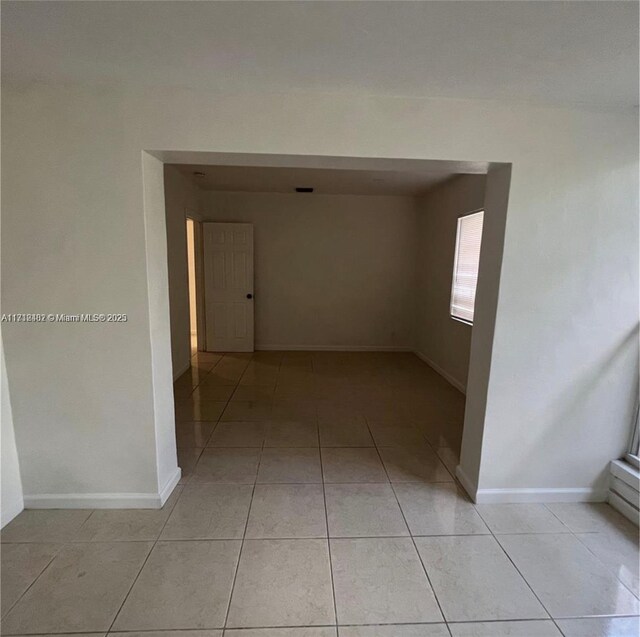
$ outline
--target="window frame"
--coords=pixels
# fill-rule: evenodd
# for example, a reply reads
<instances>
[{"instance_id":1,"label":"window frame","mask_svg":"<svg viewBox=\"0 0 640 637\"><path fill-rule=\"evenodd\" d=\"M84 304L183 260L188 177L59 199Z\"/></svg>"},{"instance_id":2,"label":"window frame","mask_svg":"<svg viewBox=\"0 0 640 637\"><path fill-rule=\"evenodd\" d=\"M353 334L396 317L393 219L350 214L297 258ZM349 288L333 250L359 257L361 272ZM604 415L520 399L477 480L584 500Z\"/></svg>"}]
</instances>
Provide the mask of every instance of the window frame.
<instances>
[{"instance_id":1,"label":"window frame","mask_svg":"<svg viewBox=\"0 0 640 637\"><path fill-rule=\"evenodd\" d=\"M473 327L473 321L457 316L453 314L453 303L456 280L456 274L458 265L460 234L460 221L465 218L479 213L483 213L482 222L483 220L482 230L482 234L484 233L484 217L485 209L482 207L458 216L456 220L456 238L455 243L450 296L449 305L449 317L454 320L469 326ZM480 257L479 253L478 262L478 272L479 274ZM474 319L475 317L475 296L474 298ZM480 247L482 248L482 235ZM477 287L476 294L477 296Z\"/></svg>"},{"instance_id":2,"label":"window frame","mask_svg":"<svg viewBox=\"0 0 640 637\"><path fill-rule=\"evenodd\" d=\"M640 471L640 455L639 451L640 445L640 406L636 406L635 417L628 451L625 456L626 461Z\"/></svg>"}]
</instances>

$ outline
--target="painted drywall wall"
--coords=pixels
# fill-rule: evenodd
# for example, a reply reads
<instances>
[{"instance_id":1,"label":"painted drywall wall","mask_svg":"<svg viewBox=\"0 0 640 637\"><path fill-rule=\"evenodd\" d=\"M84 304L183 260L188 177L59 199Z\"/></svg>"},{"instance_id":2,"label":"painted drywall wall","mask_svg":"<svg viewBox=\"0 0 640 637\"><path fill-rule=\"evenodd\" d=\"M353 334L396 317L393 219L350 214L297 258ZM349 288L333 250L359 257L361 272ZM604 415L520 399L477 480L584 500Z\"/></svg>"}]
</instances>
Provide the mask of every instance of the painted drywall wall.
<instances>
[{"instance_id":1,"label":"painted drywall wall","mask_svg":"<svg viewBox=\"0 0 640 637\"><path fill-rule=\"evenodd\" d=\"M170 89L5 84L2 89L3 311L118 311L129 315L127 324L23 324L5 330L5 349L25 494L43 493L147 491L158 484L158 467L151 339L159 339L158 350L170 352L170 336L152 329L151 312L161 312L161 304L150 306L147 276L155 273L147 262L141 156L143 149L176 149L312 155L513 162L494 341L485 348L491 354L485 413L465 415L470 424L482 422L482 460L471 480L485 489L600 489L604 484L608 460L620 456L626 444L637 386L638 260L638 112L538 107L483 101L406 99L332 95L222 95ZM475 361L473 340L469 375L476 365L489 371L488 360ZM490 327L477 321L473 338ZM32 174L39 175L39 188L33 188Z\"/></svg>"},{"instance_id":2,"label":"painted drywall wall","mask_svg":"<svg viewBox=\"0 0 640 637\"><path fill-rule=\"evenodd\" d=\"M151 355L150 359L153 409L152 418L155 455L156 481L156 488L151 496L145 495L142 499L148 508L158 508L164 504L179 481L182 473L177 464L171 351L169 345L171 337L170 310L168 291L169 284L166 210L163 163L145 152L142 157L145 245Z\"/></svg>"},{"instance_id":3,"label":"painted drywall wall","mask_svg":"<svg viewBox=\"0 0 640 637\"><path fill-rule=\"evenodd\" d=\"M409 197L299 194L203 192L202 216L205 221L245 222L254 224L255 335L257 348L412 348L416 213L414 200Z\"/></svg>"},{"instance_id":4,"label":"painted drywall wall","mask_svg":"<svg viewBox=\"0 0 640 637\"><path fill-rule=\"evenodd\" d=\"M62 496L66 501L87 503L96 493L107 499L117 494L158 493L158 467L155 443L151 332L141 152L132 150L125 103L101 93L91 108L73 100L63 107L62 102L36 99L30 120L37 127L28 141L14 127L22 117L17 112L3 123L3 148L12 159L2 162L3 207L2 212L2 300L4 312L85 313L122 313L128 317L125 323L6 323L3 332L7 369L11 379L12 407L25 496L45 502L49 496ZM47 169L46 187L55 189L49 199L40 188L24 188L24 163L36 154L39 169ZM13 102L5 93L7 110L22 109L20 91ZM22 222L15 213L22 210Z\"/></svg>"},{"instance_id":5,"label":"painted drywall wall","mask_svg":"<svg viewBox=\"0 0 640 637\"><path fill-rule=\"evenodd\" d=\"M164 169L164 187L166 211L167 254L168 260L172 366L174 380L189 367L190 360L190 327L186 218L187 211L194 217L198 217L199 205L199 191L192 181L174 167L166 165Z\"/></svg>"},{"instance_id":6,"label":"painted drywall wall","mask_svg":"<svg viewBox=\"0 0 640 637\"><path fill-rule=\"evenodd\" d=\"M466 390L469 362L472 327L450 317L450 302L458 216L484 207L485 175L460 175L435 187L418 200L418 228L416 317L415 334L417 351L460 389Z\"/></svg>"},{"instance_id":7,"label":"painted drywall wall","mask_svg":"<svg viewBox=\"0 0 640 637\"><path fill-rule=\"evenodd\" d=\"M0 527L4 527L8 523L22 511L24 507L22 483L20 473L18 454L16 446L8 382L2 338L0 333L1 383L1 436L0 441L1 463L1 474Z\"/></svg>"},{"instance_id":8,"label":"painted drywall wall","mask_svg":"<svg viewBox=\"0 0 640 637\"><path fill-rule=\"evenodd\" d=\"M187 213L194 218L198 218L200 205L198 188L174 166L164 166L164 189L167 229L167 258L169 270L169 306L171 310L171 357L174 380L188 368L191 357L189 302L189 282L187 252Z\"/></svg>"},{"instance_id":9,"label":"painted drywall wall","mask_svg":"<svg viewBox=\"0 0 640 637\"><path fill-rule=\"evenodd\" d=\"M487 404L490 398L489 391L490 373L494 348L494 340L500 288L495 283L501 279L501 275L510 189L512 165L491 166L486 177L484 187L484 222L475 305L465 408L464 428L459 465L456 469L457 475L467 492L477 501L485 431L491 424L486 421ZM512 495L511 501L520 501L518 493ZM541 501L547 500L544 492L538 492ZM559 485L561 478L558 472L554 478ZM591 492L592 487L587 487L587 493ZM560 467L551 467L555 472ZM555 489L564 489L556 485ZM494 458L497 463L501 458Z\"/></svg>"},{"instance_id":10,"label":"painted drywall wall","mask_svg":"<svg viewBox=\"0 0 640 637\"><path fill-rule=\"evenodd\" d=\"M594 122L593 137L581 133L552 162L532 164L527 172L515 163L511 172L507 222L488 389L477 498L484 501L606 498L609 476L604 457L619 458L627 446L638 388L638 255L638 150L624 142L622 125L606 130ZM509 177L498 170L487 177L485 208L508 207L500 183ZM484 298L497 293L481 273L477 294ZM500 230L490 227L486 215L483 240L500 241ZM637 135L637 122L628 122L630 135ZM581 163L580 173L569 163L570 156ZM471 357L473 362L476 331L474 324ZM575 133L575 120L568 128ZM593 148L598 139L603 148Z\"/></svg>"}]
</instances>

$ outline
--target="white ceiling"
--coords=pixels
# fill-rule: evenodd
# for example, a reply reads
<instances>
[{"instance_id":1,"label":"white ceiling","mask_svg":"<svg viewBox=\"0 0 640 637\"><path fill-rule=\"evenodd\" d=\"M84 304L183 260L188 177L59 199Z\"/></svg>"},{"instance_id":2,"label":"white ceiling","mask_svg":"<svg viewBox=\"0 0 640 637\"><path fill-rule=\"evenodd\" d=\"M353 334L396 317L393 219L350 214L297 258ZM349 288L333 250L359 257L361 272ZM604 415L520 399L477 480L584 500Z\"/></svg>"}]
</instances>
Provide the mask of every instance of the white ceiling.
<instances>
[{"instance_id":1,"label":"white ceiling","mask_svg":"<svg viewBox=\"0 0 640 637\"><path fill-rule=\"evenodd\" d=\"M175 166L198 185L201 189L209 191L232 191L294 193L296 187L313 187L315 194L393 195L408 196L419 196L435 185L453 176L451 172L434 172L426 173L399 171L348 170L317 168L264 167L258 166L222 166L181 164ZM206 177L194 177L193 172L204 172Z\"/></svg>"},{"instance_id":2,"label":"white ceiling","mask_svg":"<svg viewBox=\"0 0 640 637\"><path fill-rule=\"evenodd\" d=\"M216 91L323 92L458 98L498 99L552 103L584 103L625 106L638 104L638 3L633 1L469 1L367 2L50 2L2 2L2 68L4 77L17 81L98 82L188 87Z\"/></svg>"}]
</instances>

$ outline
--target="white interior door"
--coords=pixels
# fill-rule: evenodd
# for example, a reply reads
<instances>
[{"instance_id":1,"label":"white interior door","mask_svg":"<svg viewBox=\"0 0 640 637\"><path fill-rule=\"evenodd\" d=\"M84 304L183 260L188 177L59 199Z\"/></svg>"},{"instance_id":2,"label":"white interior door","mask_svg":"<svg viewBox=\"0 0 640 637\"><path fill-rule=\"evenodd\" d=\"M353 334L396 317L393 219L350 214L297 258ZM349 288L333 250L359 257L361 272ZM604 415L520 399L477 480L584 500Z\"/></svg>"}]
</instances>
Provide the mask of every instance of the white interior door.
<instances>
[{"instance_id":1,"label":"white interior door","mask_svg":"<svg viewBox=\"0 0 640 637\"><path fill-rule=\"evenodd\" d=\"M215 352L249 352L254 350L253 263L253 225L242 223L205 223L203 224L204 244L205 306L206 334L206 350Z\"/></svg>"}]
</instances>

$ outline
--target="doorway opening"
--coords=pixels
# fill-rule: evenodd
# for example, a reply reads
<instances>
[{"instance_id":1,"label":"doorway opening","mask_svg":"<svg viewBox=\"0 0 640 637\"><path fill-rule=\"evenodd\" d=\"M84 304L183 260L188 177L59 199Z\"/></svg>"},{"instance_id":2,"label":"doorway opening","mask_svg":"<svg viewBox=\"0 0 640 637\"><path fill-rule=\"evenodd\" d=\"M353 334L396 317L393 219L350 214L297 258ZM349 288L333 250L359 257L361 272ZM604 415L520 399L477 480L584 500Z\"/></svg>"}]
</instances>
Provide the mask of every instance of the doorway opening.
<instances>
[{"instance_id":1,"label":"doorway opening","mask_svg":"<svg viewBox=\"0 0 640 637\"><path fill-rule=\"evenodd\" d=\"M177 260L169 262L170 299L176 299L171 337L175 352L179 352L189 325L189 364L185 370L174 357L174 390L179 466L206 481L217 479L219 448L303 447L367 449L379 470L416 481L459 481L473 498L484 420L484 402L493 333L510 166L470 162L346 158L278 157L166 152L157 158L164 162L167 227L181 217L184 237L168 232L168 254L177 255L187 244L189 295L171 287L171 281L188 283ZM470 238L483 255L474 254L472 295L457 231L460 219L484 210L484 227ZM235 311L241 301L255 309L255 343L245 349L213 342L237 336L247 317ZM247 227L255 241L255 281L246 266ZM452 291L470 306L464 318L451 311ZM186 218L192 208L198 221ZM224 301L222 292L237 295Z\"/></svg>"}]
</instances>

